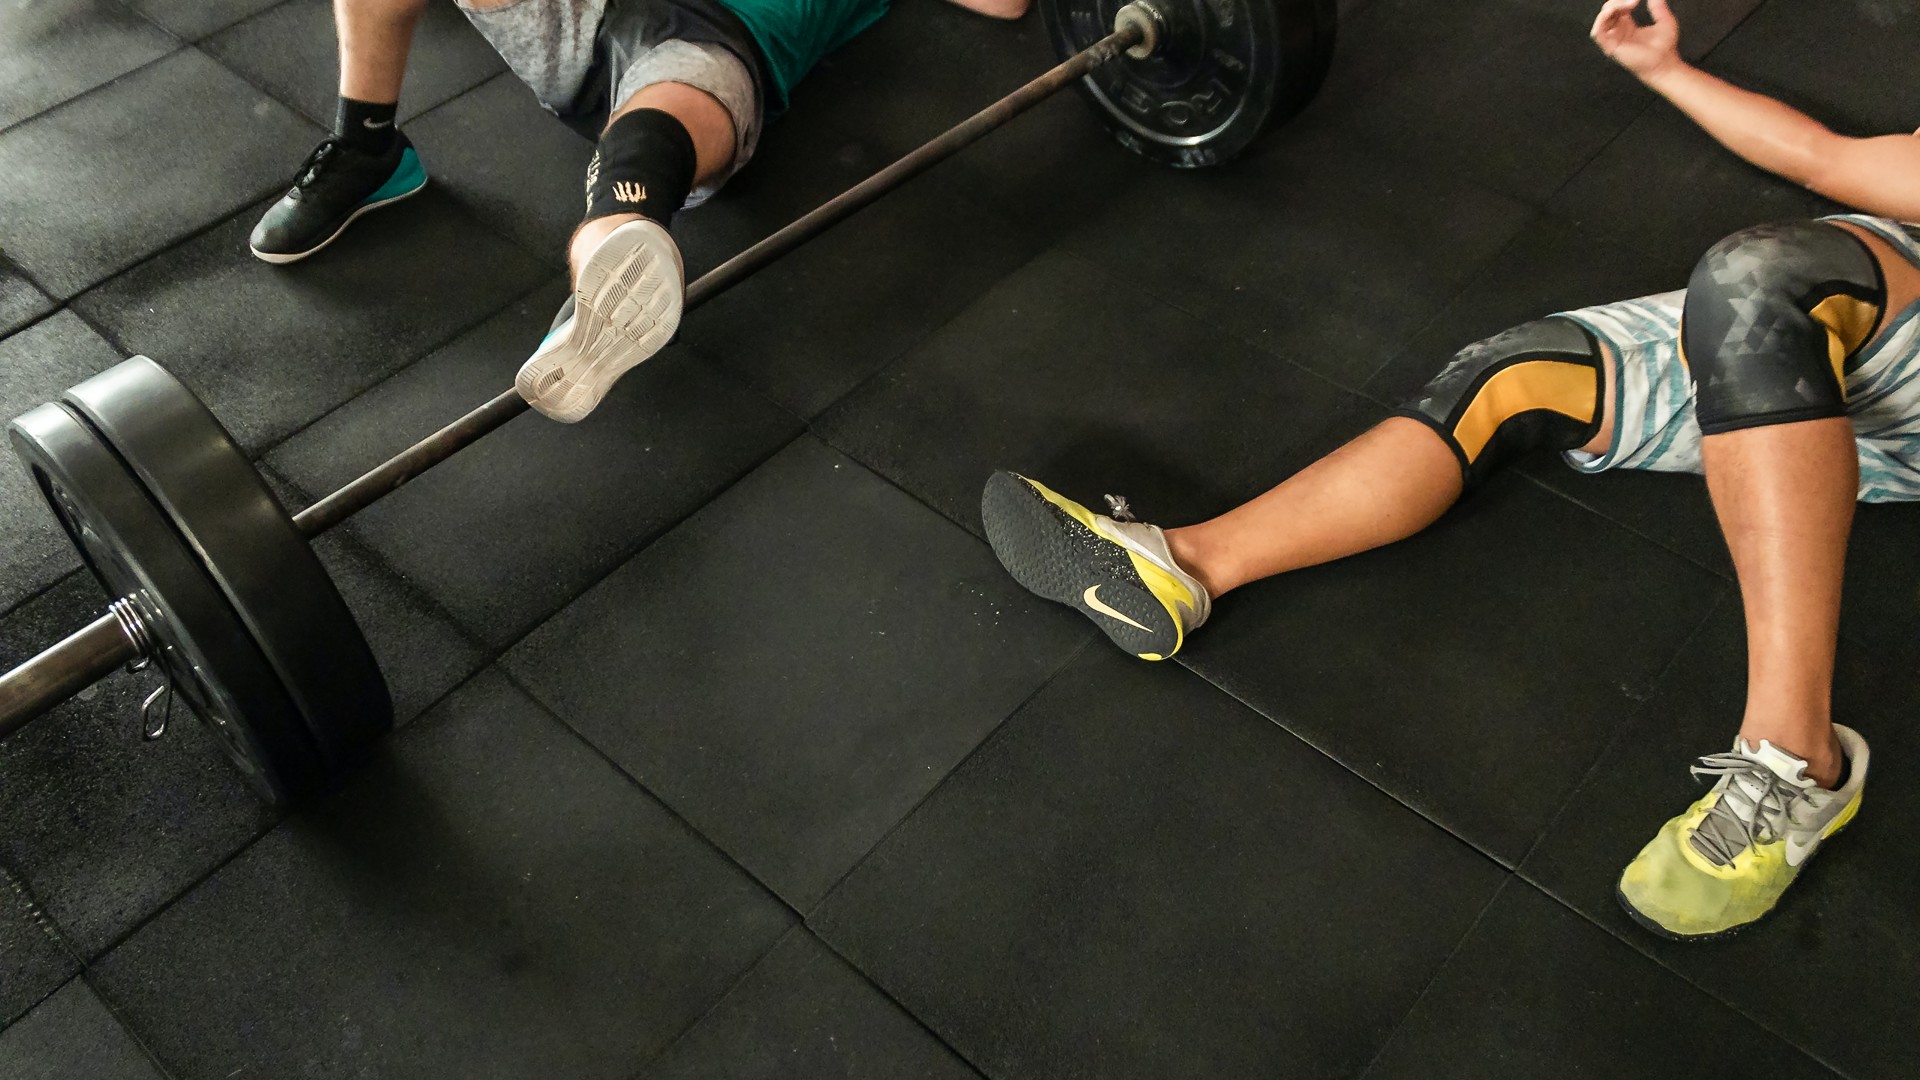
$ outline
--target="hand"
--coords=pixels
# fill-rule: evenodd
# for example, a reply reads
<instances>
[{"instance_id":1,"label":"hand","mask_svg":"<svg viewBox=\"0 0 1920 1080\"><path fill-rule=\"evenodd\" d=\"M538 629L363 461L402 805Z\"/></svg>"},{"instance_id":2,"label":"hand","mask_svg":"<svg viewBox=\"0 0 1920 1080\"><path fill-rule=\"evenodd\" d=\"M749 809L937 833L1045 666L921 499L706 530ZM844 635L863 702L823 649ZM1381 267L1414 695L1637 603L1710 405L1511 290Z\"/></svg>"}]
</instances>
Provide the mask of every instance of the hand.
<instances>
[{"instance_id":1,"label":"hand","mask_svg":"<svg viewBox=\"0 0 1920 1080\"><path fill-rule=\"evenodd\" d=\"M1647 81L1680 61L1678 50L1679 26L1666 0L1645 0L1653 19L1652 25L1640 26L1633 15L1641 0L1607 0L1597 17L1590 35L1604 53L1641 79Z\"/></svg>"}]
</instances>

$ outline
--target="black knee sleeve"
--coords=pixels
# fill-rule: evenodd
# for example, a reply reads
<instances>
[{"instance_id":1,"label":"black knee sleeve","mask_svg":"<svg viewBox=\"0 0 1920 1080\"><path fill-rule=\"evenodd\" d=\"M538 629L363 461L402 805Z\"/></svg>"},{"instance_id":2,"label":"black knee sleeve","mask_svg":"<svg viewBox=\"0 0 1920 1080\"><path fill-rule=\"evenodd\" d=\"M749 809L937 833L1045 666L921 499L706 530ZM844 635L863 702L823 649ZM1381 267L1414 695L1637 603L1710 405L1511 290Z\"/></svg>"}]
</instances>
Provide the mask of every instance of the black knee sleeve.
<instances>
[{"instance_id":1,"label":"black knee sleeve","mask_svg":"<svg viewBox=\"0 0 1920 1080\"><path fill-rule=\"evenodd\" d=\"M1863 242L1841 228L1817 222L1805 221L1758 226L1729 236L1707 252L1690 275L1680 338L1694 387L1697 417L1702 434L1845 415L1845 365L1876 331L1887 299L1879 265Z\"/></svg>"},{"instance_id":2,"label":"black knee sleeve","mask_svg":"<svg viewBox=\"0 0 1920 1080\"><path fill-rule=\"evenodd\" d=\"M586 221L621 213L638 213L665 225L686 201L696 175L697 163L693 139L683 124L672 115L660 110L637 109L614 120L601 136L586 173Z\"/></svg>"},{"instance_id":3,"label":"black knee sleeve","mask_svg":"<svg viewBox=\"0 0 1920 1080\"><path fill-rule=\"evenodd\" d=\"M1397 413L1424 422L1444 438L1460 460L1466 485L1470 488L1485 480L1501 463L1524 451L1543 448L1565 451L1582 446L1593 438L1601 426L1603 377L1602 354L1596 341L1582 326L1565 318L1547 318L1519 326L1459 351L1451 362Z\"/></svg>"}]
</instances>

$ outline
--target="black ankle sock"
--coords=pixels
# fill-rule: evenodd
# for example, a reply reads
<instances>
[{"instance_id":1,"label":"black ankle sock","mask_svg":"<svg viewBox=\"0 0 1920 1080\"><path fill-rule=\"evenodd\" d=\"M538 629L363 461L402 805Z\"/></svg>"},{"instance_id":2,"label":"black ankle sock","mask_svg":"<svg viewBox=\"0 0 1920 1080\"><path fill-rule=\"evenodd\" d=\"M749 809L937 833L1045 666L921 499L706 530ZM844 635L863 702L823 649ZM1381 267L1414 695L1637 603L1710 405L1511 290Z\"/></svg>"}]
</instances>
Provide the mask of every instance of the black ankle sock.
<instances>
[{"instance_id":1,"label":"black ankle sock","mask_svg":"<svg viewBox=\"0 0 1920 1080\"><path fill-rule=\"evenodd\" d=\"M391 145L395 136L396 103L373 103L342 97L338 101L334 134L342 142L353 148L376 154L385 152Z\"/></svg>"},{"instance_id":2,"label":"black ankle sock","mask_svg":"<svg viewBox=\"0 0 1920 1080\"><path fill-rule=\"evenodd\" d=\"M697 165L693 139L678 119L663 111L640 108L616 119L603 133L586 173L586 221L622 213L637 213L667 226L691 190Z\"/></svg>"},{"instance_id":3,"label":"black ankle sock","mask_svg":"<svg viewBox=\"0 0 1920 1080\"><path fill-rule=\"evenodd\" d=\"M1842 754L1840 771L1837 778L1828 790L1836 791L1846 786L1851 774L1851 760Z\"/></svg>"}]
</instances>

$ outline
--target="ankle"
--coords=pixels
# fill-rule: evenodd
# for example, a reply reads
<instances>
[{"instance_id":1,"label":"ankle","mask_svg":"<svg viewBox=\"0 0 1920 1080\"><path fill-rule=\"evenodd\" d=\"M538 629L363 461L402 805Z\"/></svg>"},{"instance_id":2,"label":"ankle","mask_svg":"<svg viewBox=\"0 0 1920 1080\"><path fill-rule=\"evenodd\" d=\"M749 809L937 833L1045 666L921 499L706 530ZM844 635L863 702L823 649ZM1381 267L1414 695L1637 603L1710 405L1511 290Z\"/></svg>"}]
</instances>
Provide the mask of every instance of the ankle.
<instances>
[{"instance_id":1,"label":"ankle","mask_svg":"<svg viewBox=\"0 0 1920 1080\"><path fill-rule=\"evenodd\" d=\"M576 230L569 244L568 262L573 276L577 279L580 270L591 255L610 234L622 225L644 219L644 215L633 213L624 213L595 218L583 222Z\"/></svg>"},{"instance_id":2,"label":"ankle","mask_svg":"<svg viewBox=\"0 0 1920 1080\"><path fill-rule=\"evenodd\" d=\"M1241 583L1228 569L1225 553L1210 543L1200 526L1162 530L1170 552L1181 569L1201 582L1211 597L1217 599Z\"/></svg>"},{"instance_id":3,"label":"ankle","mask_svg":"<svg viewBox=\"0 0 1920 1080\"><path fill-rule=\"evenodd\" d=\"M1750 745L1756 747L1764 739L1777 748L1802 759L1807 763L1805 776L1821 788L1834 789L1845 768L1844 753L1837 735L1828 722L1820 733L1809 736L1804 729L1784 730L1776 726L1750 722L1743 725L1739 735Z\"/></svg>"}]
</instances>

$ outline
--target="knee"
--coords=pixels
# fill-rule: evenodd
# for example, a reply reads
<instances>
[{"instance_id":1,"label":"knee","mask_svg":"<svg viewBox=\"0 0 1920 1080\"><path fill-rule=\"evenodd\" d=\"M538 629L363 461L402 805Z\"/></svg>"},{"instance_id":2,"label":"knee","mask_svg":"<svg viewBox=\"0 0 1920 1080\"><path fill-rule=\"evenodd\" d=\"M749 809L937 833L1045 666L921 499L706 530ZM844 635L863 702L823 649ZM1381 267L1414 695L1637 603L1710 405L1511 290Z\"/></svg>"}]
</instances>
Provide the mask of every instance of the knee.
<instances>
[{"instance_id":1,"label":"knee","mask_svg":"<svg viewBox=\"0 0 1920 1080\"><path fill-rule=\"evenodd\" d=\"M1588 331L1573 321L1555 317L1524 324L1461 350L1398 414L1418 420L1435 430L1453 449L1461 464L1466 485L1474 486L1510 457L1534 449L1571 450L1590 440L1600 426L1603 373L1600 349Z\"/></svg>"},{"instance_id":2,"label":"knee","mask_svg":"<svg viewBox=\"0 0 1920 1080\"><path fill-rule=\"evenodd\" d=\"M1886 298L1879 268L1866 246L1846 231L1820 222L1800 221L1750 227L1721 240L1703 256L1690 276L1682 321L1682 352L1693 382L1697 417L1704 435L1744 428L1845 415L1845 365L1876 331Z\"/></svg>"}]
</instances>

